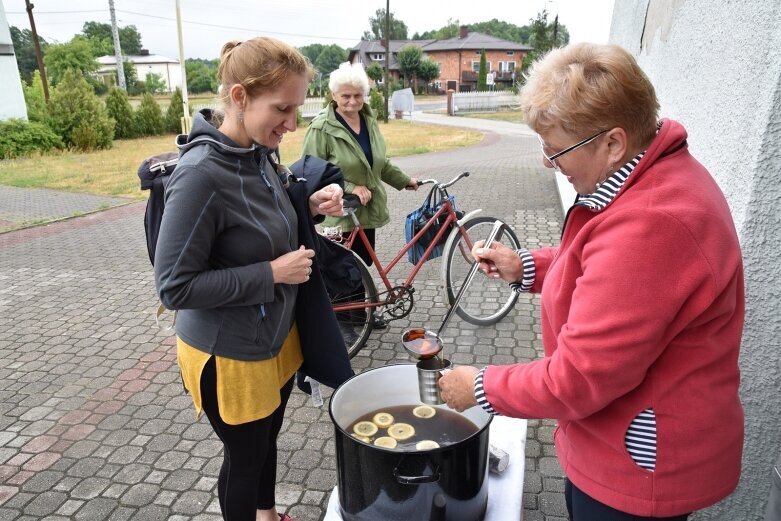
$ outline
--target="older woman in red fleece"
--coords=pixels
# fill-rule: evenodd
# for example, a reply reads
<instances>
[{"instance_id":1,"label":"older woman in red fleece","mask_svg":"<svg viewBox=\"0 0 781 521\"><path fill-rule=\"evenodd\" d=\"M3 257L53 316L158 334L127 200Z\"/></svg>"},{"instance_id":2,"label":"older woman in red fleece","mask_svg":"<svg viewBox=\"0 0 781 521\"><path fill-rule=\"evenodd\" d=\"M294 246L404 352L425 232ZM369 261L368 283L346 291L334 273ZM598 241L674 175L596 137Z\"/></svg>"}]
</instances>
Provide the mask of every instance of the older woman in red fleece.
<instances>
[{"instance_id":1,"label":"older woman in red fleece","mask_svg":"<svg viewBox=\"0 0 781 521\"><path fill-rule=\"evenodd\" d=\"M481 368L459 367L441 378L442 397L458 411L478 404L490 413L522 418L557 418L555 441L558 457L567 478L565 496L572 521L685 520L692 512L715 503L732 492L738 483L743 439L743 413L738 394L739 379L738 358L744 315L743 267L738 239L726 200L710 173L688 151L686 129L677 121L657 118L659 106L653 86L630 54L616 45L577 44L553 51L534 65L521 94L527 124L539 135L544 166L562 171L579 195L566 219L559 247L515 251L496 243L488 249L477 243L473 253L485 274L509 281L514 290L541 293L541 323L545 358L528 363Z\"/></svg>"}]
</instances>

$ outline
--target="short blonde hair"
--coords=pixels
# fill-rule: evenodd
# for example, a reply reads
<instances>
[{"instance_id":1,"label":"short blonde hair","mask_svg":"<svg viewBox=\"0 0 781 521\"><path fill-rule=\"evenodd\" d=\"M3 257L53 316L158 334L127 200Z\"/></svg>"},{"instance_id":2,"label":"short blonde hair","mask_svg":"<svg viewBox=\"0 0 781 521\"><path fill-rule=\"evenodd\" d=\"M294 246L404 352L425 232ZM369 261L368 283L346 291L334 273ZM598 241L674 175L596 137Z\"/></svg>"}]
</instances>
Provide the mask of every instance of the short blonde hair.
<instances>
[{"instance_id":1,"label":"short blonde hair","mask_svg":"<svg viewBox=\"0 0 781 521\"><path fill-rule=\"evenodd\" d=\"M620 46L609 44L580 43L553 50L541 59L533 64L521 93L521 105L527 124L537 132L543 132L557 126L574 135L587 136L601 130L617 127L624 128L632 145L644 145L653 140L656 130L659 105L653 86L632 55Z\"/></svg>"},{"instance_id":2,"label":"short blonde hair","mask_svg":"<svg viewBox=\"0 0 781 521\"><path fill-rule=\"evenodd\" d=\"M341 87L350 86L361 90L366 97L369 92L369 82L368 77L361 63L352 64L349 62L345 62L339 65L339 68L330 73L329 88L332 94L339 91Z\"/></svg>"},{"instance_id":3,"label":"short blonde hair","mask_svg":"<svg viewBox=\"0 0 781 521\"><path fill-rule=\"evenodd\" d=\"M230 101L230 88L236 84L243 85L249 97L254 97L274 88L286 80L290 75L297 74L305 75L310 82L314 73L310 61L295 48L277 39L266 37L258 37L242 42L237 40L229 41L221 49L218 76L221 86L222 101L227 105Z\"/></svg>"}]
</instances>

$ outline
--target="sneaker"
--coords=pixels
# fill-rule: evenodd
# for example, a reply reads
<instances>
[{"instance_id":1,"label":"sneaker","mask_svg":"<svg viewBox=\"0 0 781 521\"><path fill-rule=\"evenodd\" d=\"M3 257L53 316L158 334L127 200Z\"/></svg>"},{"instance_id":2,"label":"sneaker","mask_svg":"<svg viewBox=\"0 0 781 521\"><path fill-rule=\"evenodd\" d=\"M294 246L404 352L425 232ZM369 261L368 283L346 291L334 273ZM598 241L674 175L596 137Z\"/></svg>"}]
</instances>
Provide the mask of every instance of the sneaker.
<instances>
[{"instance_id":1,"label":"sneaker","mask_svg":"<svg viewBox=\"0 0 781 521\"><path fill-rule=\"evenodd\" d=\"M373 329L380 330L386 329L387 327L387 321L382 317L377 315L373 315L372 320L372 325Z\"/></svg>"},{"instance_id":2,"label":"sneaker","mask_svg":"<svg viewBox=\"0 0 781 521\"><path fill-rule=\"evenodd\" d=\"M339 328L346 345L349 346L353 345L359 339L358 335L353 328L348 324L344 322L338 322Z\"/></svg>"}]
</instances>

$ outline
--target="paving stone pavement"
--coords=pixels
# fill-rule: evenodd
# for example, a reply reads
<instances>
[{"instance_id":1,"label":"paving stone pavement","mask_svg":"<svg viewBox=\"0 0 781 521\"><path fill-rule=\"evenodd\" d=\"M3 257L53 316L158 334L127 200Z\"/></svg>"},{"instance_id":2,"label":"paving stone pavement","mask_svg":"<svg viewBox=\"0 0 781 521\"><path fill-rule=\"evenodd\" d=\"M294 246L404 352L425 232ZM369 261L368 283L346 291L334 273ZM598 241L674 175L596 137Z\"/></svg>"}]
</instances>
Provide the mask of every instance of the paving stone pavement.
<instances>
[{"instance_id":1,"label":"paving stone pavement","mask_svg":"<svg viewBox=\"0 0 781 521\"><path fill-rule=\"evenodd\" d=\"M66 192L44 189L27 189L0 185L0 232L21 228L45 222L79 216L132 202L132 199L101 196L91 194Z\"/></svg>"},{"instance_id":2,"label":"paving stone pavement","mask_svg":"<svg viewBox=\"0 0 781 521\"><path fill-rule=\"evenodd\" d=\"M156 303L153 279L145 250L142 201L49 225L0 234L0 520L220 520L215 483L221 462L220 444L204 417L196 422L190 398L183 392L176 366L173 338L156 327L153 313ZM460 209L480 209L511 224L523 244L533 247L557 243L563 220L552 174L542 169L536 139L520 131L488 135L482 144L460 150L402 158L395 162L412 175L446 180L467 169L473 174L453 188ZM326 406L316 408L297 388L292 394L279 442L277 504L301 521L321 520L336 480L333 429ZM451 359L458 364L512 363L541 357L538 297L525 295L504 321L483 329L453 318L445 340L456 347ZM525 481L522 489L525 521L564 521L563 476L552 445L554 422L531 420L527 432ZM398 343L402 331L411 326L437 327L447 311L440 294L440 260L431 260L415 280L417 302L413 314L373 333L365 349L352 361L356 371L410 360ZM424 192L391 191L389 199L393 221L378 232L379 255L386 263L404 242L403 217L421 202ZM403 280L410 265L402 262L392 275ZM0 207L4 207L7 191L0 189Z\"/></svg>"}]
</instances>

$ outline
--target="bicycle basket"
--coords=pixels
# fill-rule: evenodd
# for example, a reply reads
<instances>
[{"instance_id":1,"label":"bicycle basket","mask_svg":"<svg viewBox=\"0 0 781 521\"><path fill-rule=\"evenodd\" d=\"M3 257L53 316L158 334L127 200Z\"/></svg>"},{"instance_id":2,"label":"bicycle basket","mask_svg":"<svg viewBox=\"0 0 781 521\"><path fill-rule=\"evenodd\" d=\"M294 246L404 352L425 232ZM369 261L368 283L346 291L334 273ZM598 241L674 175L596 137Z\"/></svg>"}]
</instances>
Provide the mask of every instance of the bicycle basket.
<instances>
[{"instance_id":1,"label":"bicycle basket","mask_svg":"<svg viewBox=\"0 0 781 521\"><path fill-rule=\"evenodd\" d=\"M434 187L429 193L423 204L418 208L407 215L405 222L405 237L408 244L413 238L433 217L445 200L439 199L439 191ZM432 226L427 230L407 253L408 261L413 264L417 264L433 241L435 237L444 224L447 218L447 214L442 214ZM449 229L440 238L427 260L433 259L442 255L445 242L449 234ZM447 198L455 208L455 196L449 194ZM463 212L456 211L457 217L463 216ZM452 228L452 224L448 227Z\"/></svg>"}]
</instances>

